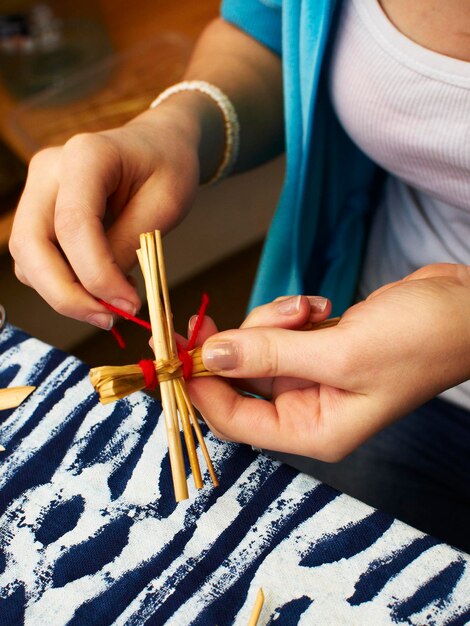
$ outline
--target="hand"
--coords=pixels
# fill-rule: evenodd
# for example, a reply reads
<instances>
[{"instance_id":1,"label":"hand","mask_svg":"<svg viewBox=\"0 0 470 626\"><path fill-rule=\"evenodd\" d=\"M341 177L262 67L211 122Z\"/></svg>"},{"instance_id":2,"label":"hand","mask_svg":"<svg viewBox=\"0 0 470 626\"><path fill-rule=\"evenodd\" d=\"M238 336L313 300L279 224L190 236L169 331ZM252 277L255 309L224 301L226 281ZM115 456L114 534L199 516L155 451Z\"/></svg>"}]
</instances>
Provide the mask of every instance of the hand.
<instances>
[{"instance_id":1,"label":"hand","mask_svg":"<svg viewBox=\"0 0 470 626\"><path fill-rule=\"evenodd\" d=\"M162 105L158 110L147 112L124 127L100 133L78 135L61 147L45 149L32 159L25 188L19 204L10 242L10 249L16 263L16 275L24 283L34 288L58 312L103 328L111 328L112 315L94 299L99 297L133 314L140 305L139 296L125 275L135 263L140 233L158 228L166 232L183 217L192 203L199 181L198 142L197 129L192 129L187 119Z\"/></svg>"},{"instance_id":2,"label":"hand","mask_svg":"<svg viewBox=\"0 0 470 626\"><path fill-rule=\"evenodd\" d=\"M440 264L425 267L401 281L385 286L348 310L336 327L311 331L294 330L304 324L308 315L305 297L298 312L290 317L279 315L276 302L254 310L239 330L230 330L210 337L203 345L203 359L206 367L231 382L218 377L196 379L190 382L191 398L215 434L222 438L248 443L257 447L299 454L331 462L340 460L376 432L442 391L470 377L470 324L467 317L470 304L470 268L466 266ZM242 396L233 386L233 382L271 399L267 400ZM202 340L216 330L207 323L203 328Z\"/></svg>"},{"instance_id":3,"label":"hand","mask_svg":"<svg viewBox=\"0 0 470 626\"><path fill-rule=\"evenodd\" d=\"M139 297L125 275L134 263L139 233L157 228L166 232L183 218L192 203L199 180L210 180L220 164L225 150L225 132L224 119L217 104L202 93L183 92L174 95L152 111L147 111L123 127L101 133L77 135L62 147L46 149L33 158L24 192L19 205L10 244L18 278L35 289L60 313L109 329L113 317L94 298L99 297L132 314L140 304ZM218 86L231 99L238 114L242 136L236 170L241 171L270 159L282 149L284 135L283 124L282 66L279 56L222 18L216 18L205 30L199 39L183 78L187 80L205 80Z\"/></svg>"}]
</instances>

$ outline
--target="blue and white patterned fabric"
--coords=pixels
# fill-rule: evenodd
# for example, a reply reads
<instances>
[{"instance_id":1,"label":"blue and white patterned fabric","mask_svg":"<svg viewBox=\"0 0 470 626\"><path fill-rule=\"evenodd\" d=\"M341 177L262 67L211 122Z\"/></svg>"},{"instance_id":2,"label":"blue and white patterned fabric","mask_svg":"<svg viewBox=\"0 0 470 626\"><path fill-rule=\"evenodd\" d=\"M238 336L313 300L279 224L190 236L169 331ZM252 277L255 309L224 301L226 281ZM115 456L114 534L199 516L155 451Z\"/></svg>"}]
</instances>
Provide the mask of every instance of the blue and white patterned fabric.
<instances>
[{"instance_id":1,"label":"blue and white patterned fabric","mask_svg":"<svg viewBox=\"0 0 470 626\"><path fill-rule=\"evenodd\" d=\"M259 625L358 625L407 624L460 625L470 622L470 557L246 447L218 441L208 434L207 443L222 485L217 489L208 486L176 506L173 497L164 429L158 403L142 394L102 407L89 383L87 366L9 326L0 336L0 386L33 384L39 387L18 409L0 414L0 442L7 448L0 458L0 625L60 625L155 624L219 626L247 624L259 586L267 595Z\"/></svg>"}]
</instances>

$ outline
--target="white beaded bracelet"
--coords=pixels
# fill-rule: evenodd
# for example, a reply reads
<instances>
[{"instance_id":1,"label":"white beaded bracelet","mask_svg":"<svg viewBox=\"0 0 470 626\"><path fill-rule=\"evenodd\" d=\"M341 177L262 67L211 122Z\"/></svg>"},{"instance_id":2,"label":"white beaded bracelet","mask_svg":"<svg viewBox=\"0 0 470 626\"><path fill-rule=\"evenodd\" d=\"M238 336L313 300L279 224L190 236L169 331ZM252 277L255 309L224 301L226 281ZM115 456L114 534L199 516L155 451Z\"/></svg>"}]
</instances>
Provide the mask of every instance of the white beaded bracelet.
<instances>
[{"instance_id":1,"label":"white beaded bracelet","mask_svg":"<svg viewBox=\"0 0 470 626\"><path fill-rule=\"evenodd\" d=\"M165 90L150 104L150 108L155 108L171 96L178 93L186 91L198 91L203 93L209 97L217 104L224 118L225 136L225 146L222 160L214 175L204 185L210 185L215 183L228 175L231 171L238 157L240 138L240 127L236 111L230 99L217 87L205 81L195 80L190 81L184 81L171 86Z\"/></svg>"}]
</instances>

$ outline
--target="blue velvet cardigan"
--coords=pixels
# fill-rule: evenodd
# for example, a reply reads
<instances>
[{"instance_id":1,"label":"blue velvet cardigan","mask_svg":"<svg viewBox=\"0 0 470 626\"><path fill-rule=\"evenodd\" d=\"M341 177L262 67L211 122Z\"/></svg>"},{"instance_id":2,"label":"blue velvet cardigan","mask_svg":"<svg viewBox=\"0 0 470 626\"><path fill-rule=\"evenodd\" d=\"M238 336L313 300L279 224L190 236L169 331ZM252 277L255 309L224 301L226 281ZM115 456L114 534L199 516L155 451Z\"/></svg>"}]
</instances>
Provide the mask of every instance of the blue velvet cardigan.
<instances>
[{"instance_id":1,"label":"blue velvet cardigan","mask_svg":"<svg viewBox=\"0 0 470 626\"><path fill-rule=\"evenodd\" d=\"M354 300L369 216L376 188L377 168L352 142L341 128L328 98L327 73L329 53L341 2L337 0L224 0L221 11L222 17L237 26L282 57L284 85L286 172L282 194L266 240L251 300L250 308L269 301L280 295L306 293L326 295L333 300L333 315L341 314Z\"/></svg>"}]
</instances>

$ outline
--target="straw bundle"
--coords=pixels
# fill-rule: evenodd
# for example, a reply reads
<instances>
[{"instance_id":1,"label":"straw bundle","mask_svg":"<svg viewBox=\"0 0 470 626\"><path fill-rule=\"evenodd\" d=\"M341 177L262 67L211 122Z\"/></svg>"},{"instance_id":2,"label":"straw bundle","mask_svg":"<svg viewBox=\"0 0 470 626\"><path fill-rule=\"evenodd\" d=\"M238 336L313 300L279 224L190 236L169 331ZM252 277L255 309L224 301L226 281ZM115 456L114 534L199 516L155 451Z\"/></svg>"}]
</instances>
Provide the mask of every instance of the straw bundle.
<instances>
[{"instance_id":1,"label":"straw bundle","mask_svg":"<svg viewBox=\"0 0 470 626\"><path fill-rule=\"evenodd\" d=\"M177 353L162 246L160 231L153 232L140 235L140 247L137 254L144 278L156 359L154 363L160 387L164 420L167 435L171 469L176 502L188 498L188 492L180 431L181 424L195 486L199 490L203 485L194 437L195 434L206 463L213 484L217 487L218 483L197 418L188 393ZM91 382L99 392L101 403L110 402L146 387L144 374L139 364L120 367L108 367L94 368L90 373ZM203 369L199 351L195 349L193 357L194 371Z\"/></svg>"},{"instance_id":2,"label":"straw bundle","mask_svg":"<svg viewBox=\"0 0 470 626\"><path fill-rule=\"evenodd\" d=\"M102 366L91 369L90 378L92 385L99 394L100 403L106 404L125 397L136 391L146 389L146 380L142 369L139 364L121 366ZM155 372L159 383L181 377L182 373L182 364L178 357L174 359L154 361ZM192 357L193 365L192 377L211 376L212 372L206 370L202 361L201 348L197 347L187 353Z\"/></svg>"},{"instance_id":3,"label":"straw bundle","mask_svg":"<svg viewBox=\"0 0 470 626\"><path fill-rule=\"evenodd\" d=\"M200 489L203 485L194 439L195 434L208 468L212 482L216 487L218 483L189 395L183 375L182 363L178 356L175 339L160 231L140 235L140 248L137 253L145 283L154 346L155 358L153 365L160 388L163 412L168 441L171 468L176 500L186 499L188 495L180 430L181 425L196 489ZM123 366L106 366L95 368L90 371L90 379L102 403L109 403L146 388L147 384L146 377L140 364ZM210 376L214 374L206 369L202 361L201 347L188 351L192 359L192 377ZM338 324L339 317L318 324L305 326L304 330L314 330Z\"/></svg>"}]
</instances>

